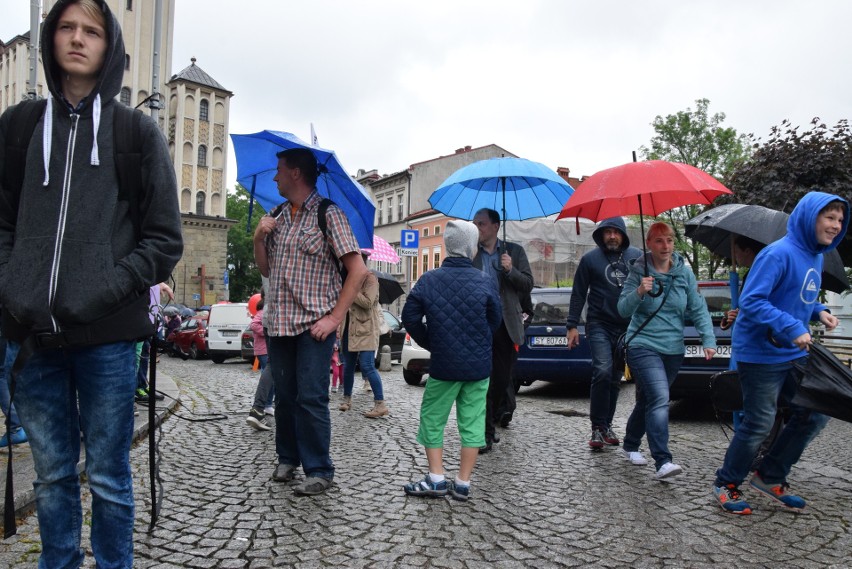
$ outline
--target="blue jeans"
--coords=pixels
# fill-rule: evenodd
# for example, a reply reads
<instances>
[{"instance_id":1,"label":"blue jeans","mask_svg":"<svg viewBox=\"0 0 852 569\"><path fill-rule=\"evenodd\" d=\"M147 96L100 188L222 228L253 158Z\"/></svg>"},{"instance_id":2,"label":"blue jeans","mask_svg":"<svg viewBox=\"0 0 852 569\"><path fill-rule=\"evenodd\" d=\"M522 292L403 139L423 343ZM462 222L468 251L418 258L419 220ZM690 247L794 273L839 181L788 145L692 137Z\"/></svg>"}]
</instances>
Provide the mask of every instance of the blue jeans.
<instances>
[{"instance_id":1,"label":"blue jeans","mask_svg":"<svg viewBox=\"0 0 852 569\"><path fill-rule=\"evenodd\" d=\"M11 364L5 367L5 359L7 344L6 338L0 337L0 409L6 417L7 432L9 435L23 428L14 405L11 402L9 383L9 378L6 370L11 370Z\"/></svg>"},{"instance_id":2,"label":"blue jeans","mask_svg":"<svg viewBox=\"0 0 852 569\"><path fill-rule=\"evenodd\" d=\"M355 364L357 359L359 364L362 376L369 381L371 388L373 392L374 400L384 400L381 377L375 366L375 353L371 351L351 352L348 349L348 334L344 334L341 345L341 354L344 366L343 372L343 380L344 396L351 396L353 391L354 384Z\"/></svg>"},{"instance_id":3,"label":"blue jeans","mask_svg":"<svg viewBox=\"0 0 852 569\"><path fill-rule=\"evenodd\" d=\"M791 408L792 416L764 458L759 469L760 477L768 484L784 484L793 464L797 462L807 446L827 424L829 417L789 403L797 388L797 375L793 363L806 363L806 357L794 362L787 362L776 364L760 364L737 362L743 394L744 416L730 443L722 466L716 473L715 485L733 484L740 485L748 474L752 461L760 446L769 433L774 423L779 399Z\"/></svg>"},{"instance_id":4,"label":"blue jeans","mask_svg":"<svg viewBox=\"0 0 852 569\"><path fill-rule=\"evenodd\" d=\"M623 449L628 452L637 451L643 435L647 435L648 445L657 469L667 462L672 462L672 456L668 449L669 389L677 375L683 359L683 355L665 355L646 348L632 347L627 350L627 363L636 382L636 404L628 420Z\"/></svg>"},{"instance_id":5,"label":"blue jeans","mask_svg":"<svg viewBox=\"0 0 852 569\"><path fill-rule=\"evenodd\" d=\"M82 519L79 476L77 472L82 431L86 450L85 468L92 497L91 546L98 568L131 568L133 563L134 498L129 456L134 426L134 394L136 387L135 342L117 342L110 344L61 350L55 349L36 352L25 365L17 380L15 402L26 428L34 459L36 475L34 486L42 549L39 567L80 567L85 554L80 547ZM19 344L9 341L5 365L10 368L20 348Z\"/></svg>"},{"instance_id":6,"label":"blue jeans","mask_svg":"<svg viewBox=\"0 0 852 569\"><path fill-rule=\"evenodd\" d=\"M331 433L328 387L329 363L335 339L334 335L329 335L324 342L315 341L308 330L297 336L270 336L268 345L269 365L272 370L276 396L275 420L276 424L276 448L279 464L302 465L305 475L333 479L334 467L329 453Z\"/></svg>"},{"instance_id":7,"label":"blue jeans","mask_svg":"<svg viewBox=\"0 0 852 569\"><path fill-rule=\"evenodd\" d=\"M598 323L586 323L586 336L589 342L593 366L590 390L590 418L592 427L611 428L617 404L623 370L613 368L613 354L618 337L625 330L621 328L611 328Z\"/></svg>"}]
</instances>

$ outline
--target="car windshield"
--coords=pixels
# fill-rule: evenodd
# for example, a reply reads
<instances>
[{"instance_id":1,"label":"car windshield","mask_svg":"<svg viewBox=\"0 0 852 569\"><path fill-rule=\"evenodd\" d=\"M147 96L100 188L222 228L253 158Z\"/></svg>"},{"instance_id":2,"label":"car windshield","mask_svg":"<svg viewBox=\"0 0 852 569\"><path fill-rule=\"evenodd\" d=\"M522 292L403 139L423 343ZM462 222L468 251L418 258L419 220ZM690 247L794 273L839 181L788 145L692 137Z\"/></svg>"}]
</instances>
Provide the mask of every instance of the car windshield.
<instances>
[{"instance_id":1,"label":"car windshield","mask_svg":"<svg viewBox=\"0 0 852 569\"><path fill-rule=\"evenodd\" d=\"M533 313L531 325L566 325L570 301L570 290L566 289L563 291L539 291L533 290L531 294L533 306Z\"/></svg>"},{"instance_id":2,"label":"car windshield","mask_svg":"<svg viewBox=\"0 0 852 569\"><path fill-rule=\"evenodd\" d=\"M730 288L727 284L721 285L716 284L710 285L699 283L699 291L705 299L709 311L714 324L718 325L726 311L730 310L731 304ZM693 324L689 318L686 317L685 324L691 326Z\"/></svg>"}]
</instances>

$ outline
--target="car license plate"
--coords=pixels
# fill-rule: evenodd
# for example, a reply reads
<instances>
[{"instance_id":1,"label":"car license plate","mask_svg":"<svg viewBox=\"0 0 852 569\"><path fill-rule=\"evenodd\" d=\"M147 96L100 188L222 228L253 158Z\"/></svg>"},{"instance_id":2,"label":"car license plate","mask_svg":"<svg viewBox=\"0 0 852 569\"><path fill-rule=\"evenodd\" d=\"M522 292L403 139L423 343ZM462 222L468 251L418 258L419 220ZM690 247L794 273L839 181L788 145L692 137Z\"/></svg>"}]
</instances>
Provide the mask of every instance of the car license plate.
<instances>
[{"instance_id":1,"label":"car license plate","mask_svg":"<svg viewBox=\"0 0 852 569\"><path fill-rule=\"evenodd\" d=\"M531 337L531 346L567 346L567 338L564 336L547 336L543 337Z\"/></svg>"},{"instance_id":2,"label":"car license plate","mask_svg":"<svg viewBox=\"0 0 852 569\"><path fill-rule=\"evenodd\" d=\"M234 337L239 335L241 331L231 330L222 330L221 333L223 337Z\"/></svg>"},{"instance_id":3,"label":"car license plate","mask_svg":"<svg viewBox=\"0 0 852 569\"><path fill-rule=\"evenodd\" d=\"M686 345L685 357L690 358L703 358L704 354L703 347L700 345ZM730 359L731 355L731 345L718 345L715 357Z\"/></svg>"}]
</instances>

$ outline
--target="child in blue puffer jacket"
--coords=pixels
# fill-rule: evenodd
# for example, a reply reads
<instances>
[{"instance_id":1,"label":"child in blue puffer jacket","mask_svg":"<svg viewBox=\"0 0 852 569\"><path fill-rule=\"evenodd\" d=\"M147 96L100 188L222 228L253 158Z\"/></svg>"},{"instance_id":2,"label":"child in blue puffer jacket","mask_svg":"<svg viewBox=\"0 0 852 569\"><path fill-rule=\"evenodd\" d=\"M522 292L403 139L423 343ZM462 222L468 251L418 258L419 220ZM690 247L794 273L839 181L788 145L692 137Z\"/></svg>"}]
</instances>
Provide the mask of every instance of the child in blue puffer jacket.
<instances>
[{"instance_id":1,"label":"child in blue puffer jacket","mask_svg":"<svg viewBox=\"0 0 852 569\"><path fill-rule=\"evenodd\" d=\"M475 225L466 221L452 220L447 223L444 235L444 242L447 255L440 268L424 273L410 292L402 313L402 321L410 336L420 345L431 352L430 373L423 396L417 441L424 446L430 471L423 479L404 485L406 495L437 497L449 494L457 500L467 500L470 495L470 479L480 447L485 444L485 423L486 401L491 365L492 334L500 324L502 317L500 298L491 278L471 264L477 251L479 234ZM455 402L462 449L459 470L454 482L447 482L443 469L443 436L449 414Z\"/></svg>"}]
</instances>

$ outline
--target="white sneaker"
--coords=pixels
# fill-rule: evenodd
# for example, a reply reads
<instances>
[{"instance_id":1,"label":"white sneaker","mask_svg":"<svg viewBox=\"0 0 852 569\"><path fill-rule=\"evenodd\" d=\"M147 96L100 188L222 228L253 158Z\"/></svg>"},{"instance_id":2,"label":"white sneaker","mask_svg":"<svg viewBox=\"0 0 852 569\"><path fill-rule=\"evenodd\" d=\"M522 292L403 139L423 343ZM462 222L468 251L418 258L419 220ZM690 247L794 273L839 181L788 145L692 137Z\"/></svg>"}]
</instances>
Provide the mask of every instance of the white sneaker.
<instances>
[{"instance_id":1,"label":"white sneaker","mask_svg":"<svg viewBox=\"0 0 852 569\"><path fill-rule=\"evenodd\" d=\"M264 414L267 415L274 416L275 412L275 410L274 406L269 406L264 408Z\"/></svg>"},{"instance_id":2,"label":"white sneaker","mask_svg":"<svg viewBox=\"0 0 852 569\"><path fill-rule=\"evenodd\" d=\"M656 479L663 479L679 475L683 473L682 467L672 462L669 462L664 464L656 471L655 476Z\"/></svg>"},{"instance_id":3,"label":"white sneaker","mask_svg":"<svg viewBox=\"0 0 852 569\"><path fill-rule=\"evenodd\" d=\"M624 457L624 458L634 465L646 465L647 461L641 452L637 451L628 451L624 449L620 449Z\"/></svg>"}]
</instances>

